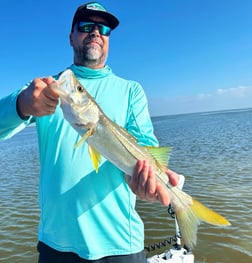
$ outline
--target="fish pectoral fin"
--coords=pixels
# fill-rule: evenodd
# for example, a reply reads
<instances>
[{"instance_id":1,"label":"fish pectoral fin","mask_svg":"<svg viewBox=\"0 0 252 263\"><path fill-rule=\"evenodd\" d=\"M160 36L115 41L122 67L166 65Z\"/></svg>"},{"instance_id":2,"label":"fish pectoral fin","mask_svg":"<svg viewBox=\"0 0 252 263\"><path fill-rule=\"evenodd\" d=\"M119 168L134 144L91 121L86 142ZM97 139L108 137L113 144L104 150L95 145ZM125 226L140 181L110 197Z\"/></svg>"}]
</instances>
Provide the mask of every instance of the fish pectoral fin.
<instances>
[{"instance_id":1,"label":"fish pectoral fin","mask_svg":"<svg viewBox=\"0 0 252 263\"><path fill-rule=\"evenodd\" d=\"M162 166L168 167L168 165L170 154L172 148L170 147L157 147L145 146L145 149L156 159L158 163Z\"/></svg>"},{"instance_id":2,"label":"fish pectoral fin","mask_svg":"<svg viewBox=\"0 0 252 263\"><path fill-rule=\"evenodd\" d=\"M74 147L77 148L78 147L85 142L87 138L91 136L94 132L94 129L89 129L81 138L75 145Z\"/></svg>"},{"instance_id":3,"label":"fish pectoral fin","mask_svg":"<svg viewBox=\"0 0 252 263\"><path fill-rule=\"evenodd\" d=\"M91 159L96 172L97 174L98 172L99 165L101 162L101 155L96 149L89 145L88 147L89 153Z\"/></svg>"}]
</instances>

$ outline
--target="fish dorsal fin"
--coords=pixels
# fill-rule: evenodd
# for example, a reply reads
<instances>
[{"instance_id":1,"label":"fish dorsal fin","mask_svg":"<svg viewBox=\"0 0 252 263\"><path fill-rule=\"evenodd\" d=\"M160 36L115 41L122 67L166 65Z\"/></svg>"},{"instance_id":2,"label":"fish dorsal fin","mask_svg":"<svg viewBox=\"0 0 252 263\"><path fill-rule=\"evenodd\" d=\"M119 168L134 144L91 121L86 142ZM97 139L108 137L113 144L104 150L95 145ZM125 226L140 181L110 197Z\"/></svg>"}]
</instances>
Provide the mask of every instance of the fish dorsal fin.
<instances>
[{"instance_id":1,"label":"fish dorsal fin","mask_svg":"<svg viewBox=\"0 0 252 263\"><path fill-rule=\"evenodd\" d=\"M159 147L145 146L145 148L155 159L158 163L159 165L163 166L168 167L169 157L170 157L171 147Z\"/></svg>"},{"instance_id":2,"label":"fish dorsal fin","mask_svg":"<svg viewBox=\"0 0 252 263\"><path fill-rule=\"evenodd\" d=\"M88 148L90 157L92 161L94 168L96 172L97 174L98 172L99 165L101 162L101 155L96 149L89 145Z\"/></svg>"}]
</instances>

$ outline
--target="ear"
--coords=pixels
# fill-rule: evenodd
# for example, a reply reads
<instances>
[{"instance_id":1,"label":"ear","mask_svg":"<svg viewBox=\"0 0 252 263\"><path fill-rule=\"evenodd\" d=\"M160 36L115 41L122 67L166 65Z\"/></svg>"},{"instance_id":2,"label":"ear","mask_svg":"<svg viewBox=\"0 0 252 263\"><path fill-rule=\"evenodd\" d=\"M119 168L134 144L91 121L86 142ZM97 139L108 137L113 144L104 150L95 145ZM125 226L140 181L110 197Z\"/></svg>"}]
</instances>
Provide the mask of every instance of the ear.
<instances>
[{"instance_id":1,"label":"ear","mask_svg":"<svg viewBox=\"0 0 252 263\"><path fill-rule=\"evenodd\" d=\"M73 35L72 31L69 35L69 41L71 46L73 46L72 33Z\"/></svg>"}]
</instances>

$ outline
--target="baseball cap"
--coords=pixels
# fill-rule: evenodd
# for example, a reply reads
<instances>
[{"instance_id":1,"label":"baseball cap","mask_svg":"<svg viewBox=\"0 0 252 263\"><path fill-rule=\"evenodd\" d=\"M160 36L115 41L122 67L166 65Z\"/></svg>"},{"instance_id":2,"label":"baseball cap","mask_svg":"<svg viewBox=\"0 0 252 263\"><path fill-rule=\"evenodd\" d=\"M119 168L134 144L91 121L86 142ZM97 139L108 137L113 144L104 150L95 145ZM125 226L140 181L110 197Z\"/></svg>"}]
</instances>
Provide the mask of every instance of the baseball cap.
<instances>
[{"instance_id":1,"label":"baseball cap","mask_svg":"<svg viewBox=\"0 0 252 263\"><path fill-rule=\"evenodd\" d=\"M108 22L108 26L113 30L114 29L118 26L119 22L119 20L113 15L106 10L104 6L103 6L97 2L88 2L90 3L83 4L78 7L73 18L72 25L72 31L75 24L80 21L83 20L89 16L95 15L93 16L99 16L103 18Z\"/></svg>"}]
</instances>

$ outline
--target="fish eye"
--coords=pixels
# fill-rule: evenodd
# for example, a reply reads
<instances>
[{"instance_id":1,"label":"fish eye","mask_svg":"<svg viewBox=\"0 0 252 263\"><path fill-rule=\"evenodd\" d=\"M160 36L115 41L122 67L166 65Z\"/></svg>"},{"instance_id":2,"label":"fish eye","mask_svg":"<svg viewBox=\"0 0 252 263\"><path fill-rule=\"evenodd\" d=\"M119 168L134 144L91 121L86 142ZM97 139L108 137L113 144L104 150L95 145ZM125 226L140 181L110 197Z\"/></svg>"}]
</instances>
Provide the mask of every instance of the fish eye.
<instances>
[{"instance_id":1,"label":"fish eye","mask_svg":"<svg viewBox=\"0 0 252 263\"><path fill-rule=\"evenodd\" d=\"M82 93L84 92L84 88L82 86L78 85L77 87L77 91L78 91Z\"/></svg>"}]
</instances>

